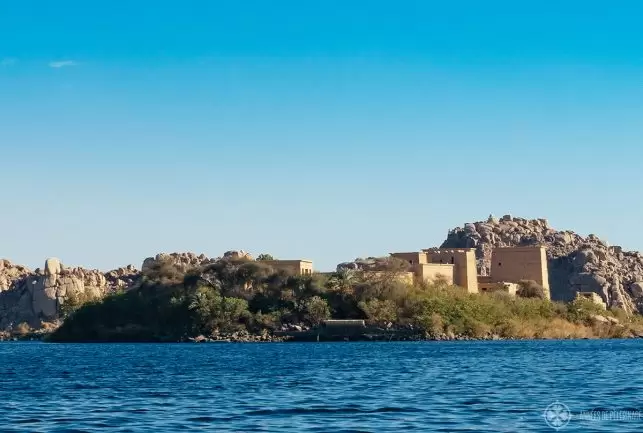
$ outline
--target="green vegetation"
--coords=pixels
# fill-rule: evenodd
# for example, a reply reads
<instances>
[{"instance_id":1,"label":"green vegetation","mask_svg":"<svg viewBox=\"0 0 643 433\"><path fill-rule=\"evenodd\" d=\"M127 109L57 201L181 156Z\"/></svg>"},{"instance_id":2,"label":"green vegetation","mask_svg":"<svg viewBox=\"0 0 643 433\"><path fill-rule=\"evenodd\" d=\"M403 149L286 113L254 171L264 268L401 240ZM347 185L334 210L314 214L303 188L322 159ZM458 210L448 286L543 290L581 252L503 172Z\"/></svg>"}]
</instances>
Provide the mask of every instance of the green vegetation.
<instances>
[{"instance_id":1,"label":"green vegetation","mask_svg":"<svg viewBox=\"0 0 643 433\"><path fill-rule=\"evenodd\" d=\"M521 282L520 296L514 297L502 293L470 294L463 289L440 282L433 284L411 284L398 278L404 268L401 263L393 262L387 271L375 274L344 270L330 275L319 274L296 276L275 270L260 261L225 259L185 273L171 263L160 263L146 270L139 287L107 297L101 301L89 300L78 309L80 300L71 300L65 311L68 316L60 328L50 337L54 341L176 341L188 337L245 331L256 334L278 330L285 324L314 326L329 318L342 319L365 319L371 326L393 329L414 329L426 338L446 338L457 336L476 338L604 338L629 336L643 331L643 321L639 315L629 316L620 310L604 310L589 301L580 299L569 304L554 303L542 298L542 289L529 282Z\"/></svg>"},{"instance_id":2,"label":"green vegetation","mask_svg":"<svg viewBox=\"0 0 643 433\"><path fill-rule=\"evenodd\" d=\"M256 259L258 261L267 261L274 260L274 258L272 255L264 253L265 254L259 254Z\"/></svg>"},{"instance_id":3,"label":"green vegetation","mask_svg":"<svg viewBox=\"0 0 643 433\"><path fill-rule=\"evenodd\" d=\"M519 287L517 295L524 298L534 298L545 299L545 289L536 282L532 280L522 280L518 283Z\"/></svg>"},{"instance_id":4,"label":"green vegetation","mask_svg":"<svg viewBox=\"0 0 643 433\"><path fill-rule=\"evenodd\" d=\"M84 305L93 302L98 301L98 299L92 296L88 293L78 293L74 292L67 295L64 301L61 305L61 314L64 319Z\"/></svg>"}]
</instances>

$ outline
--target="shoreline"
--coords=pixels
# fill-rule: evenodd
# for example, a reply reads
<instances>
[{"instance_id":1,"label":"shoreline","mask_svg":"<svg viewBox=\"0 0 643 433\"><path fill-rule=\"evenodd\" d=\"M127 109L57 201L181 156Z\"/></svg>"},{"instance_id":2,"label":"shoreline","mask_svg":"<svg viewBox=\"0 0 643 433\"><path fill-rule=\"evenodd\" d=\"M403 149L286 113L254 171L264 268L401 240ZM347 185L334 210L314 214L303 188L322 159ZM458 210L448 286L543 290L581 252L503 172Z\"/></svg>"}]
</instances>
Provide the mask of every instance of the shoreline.
<instances>
[{"instance_id":1,"label":"shoreline","mask_svg":"<svg viewBox=\"0 0 643 433\"><path fill-rule=\"evenodd\" d=\"M276 343L354 343L361 342L384 343L407 342L473 342L496 341L556 341L587 340L625 340L642 339L643 335L636 335L616 337L578 337L570 336L566 338L535 338L503 337L496 335L491 335L483 337L474 337L463 335L456 335L448 336L444 335L431 337L419 336L410 336L402 338L388 338L384 335L323 336L319 338L298 338L269 335L222 335L215 337L198 336L194 337L184 337L180 339L160 338L145 338L85 340L65 341L55 341L49 340L52 334L0 337L0 343L35 342L58 344L72 343L77 344L94 344L117 343L128 344L134 343L149 344L214 344L219 343L223 344Z\"/></svg>"}]
</instances>

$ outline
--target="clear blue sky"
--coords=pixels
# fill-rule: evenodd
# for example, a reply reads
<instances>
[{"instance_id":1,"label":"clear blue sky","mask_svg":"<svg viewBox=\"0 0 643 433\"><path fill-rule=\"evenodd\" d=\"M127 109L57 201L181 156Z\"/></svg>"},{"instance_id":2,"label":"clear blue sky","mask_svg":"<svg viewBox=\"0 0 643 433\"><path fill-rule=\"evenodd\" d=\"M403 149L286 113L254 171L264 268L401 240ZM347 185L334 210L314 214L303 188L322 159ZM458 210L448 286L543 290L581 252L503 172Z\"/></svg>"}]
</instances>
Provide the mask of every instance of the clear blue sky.
<instances>
[{"instance_id":1,"label":"clear blue sky","mask_svg":"<svg viewBox=\"0 0 643 433\"><path fill-rule=\"evenodd\" d=\"M0 256L35 268L48 256L58 256L67 264L107 269L140 261L158 252L191 251L216 256L231 248L270 253L280 258L310 258L319 270L333 269L336 263L359 257L434 246L445 238L448 228L506 213L532 218L547 217L556 228L595 234L630 249L643 249L642 161L643 155L643 3L638 1L452 1L142 1L57 1L3 0L0 9Z\"/></svg>"}]
</instances>

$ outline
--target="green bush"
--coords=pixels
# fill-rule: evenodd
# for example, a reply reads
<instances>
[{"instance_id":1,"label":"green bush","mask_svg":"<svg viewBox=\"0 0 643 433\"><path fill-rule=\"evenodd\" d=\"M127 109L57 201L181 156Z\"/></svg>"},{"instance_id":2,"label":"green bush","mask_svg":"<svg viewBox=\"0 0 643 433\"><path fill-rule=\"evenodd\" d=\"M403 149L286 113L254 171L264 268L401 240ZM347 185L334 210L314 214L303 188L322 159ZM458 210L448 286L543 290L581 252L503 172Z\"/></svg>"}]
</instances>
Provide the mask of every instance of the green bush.
<instances>
[{"instance_id":1,"label":"green bush","mask_svg":"<svg viewBox=\"0 0 643 433\"><path fill-rule=\"evenodd\" d=\"M359 307L365 314L369 321L381 325L390 322L395 322L397 319L397 306L393 300L388 300L370 299L372 300L361 301L358 303Z\"/></svg>"},{"instance_id":2,"label":"green bush","mask_svg":"<svg viewBox=\"0 0 643 433\"><path fill-rule=\"evenodd\" d=\"M305 315L308 322L314 325L318 325L323 321L331 317L330 310L327 301L318 296L313 296L305 301Z\"/></svg>"},{"instance_id":3,"label":"green bush","mask_svg":"<svg viewBox=\"0 0 643 433\"><path fill-rule=\"evenodd\" d=\"M577 298L567 305L567 319L572 322L577 323L584 323L588 324L592 322L593 316L606 314L606 310L599 305L593 302L592 300L583 298Z\"/></svg>"},{"instance_id":4,"label":"green bush","mask_svg":"<svg viewBox=\"0 0 643 433\"><path fill-rule=\"evenodd\" d=\"M196 318L195 325L201 333L211 334L217 330L226 332L242 329L243 321L250 319L250 313L248 310L248 303L244 299L222 296L215 288L207 286L200 286L190 297L189 309L196 314Z\"/></svg>"},{"instance_id":5,"label":"green bush","mask_svg":"<svg viewBox=\"0 0 643 433\"><path fill-rule=\"evenodd\" d=\"M86 292L73 292L69 293L69 291L67 295L61 304L60 309L62 317L65 318L72 314L81 307L86 304L93 302L96 302L100 299L94 297Z\"/></svg>"},{"instance_id":6,"label":"green bush","mask_svg":"<svg viewBox=\"0 0 643 433\"><path fill-rule=\"evenodd\" d=\"M533 280L522 280L518 282L519 287L516 294L521 297L526 298L532 298L545 299L545 291L543 287Z\"/></svg>"}]
</instances>

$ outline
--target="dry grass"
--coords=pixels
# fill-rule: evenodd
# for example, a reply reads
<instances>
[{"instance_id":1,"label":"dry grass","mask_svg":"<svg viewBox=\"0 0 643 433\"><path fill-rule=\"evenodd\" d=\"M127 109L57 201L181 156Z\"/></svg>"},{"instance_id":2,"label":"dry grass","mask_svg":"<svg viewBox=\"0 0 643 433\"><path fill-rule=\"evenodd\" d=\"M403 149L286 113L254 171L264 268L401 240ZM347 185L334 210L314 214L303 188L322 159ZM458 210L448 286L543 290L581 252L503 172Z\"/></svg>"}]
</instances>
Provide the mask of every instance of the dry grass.
<instances>
[{"instance_id":1,"label":"dry grass","mask_svg":"<svg viewBox=\"0 0 643 433\"><path fill-rule=\"evenodd\" d=\"M643 318L638 315L629 315L621 310L604 310L592 303L581 300L566 304L553 302L535 297L528 298L514 297L502 293L480 294L470 294L456 287L444 285L428 286L424 285L408 288L404 301L400 303L400 317L412 320L425 329L429 336L445 332L477 338L483 338L495 335L503 338L524 339L575 339L598 338L622 338L643 333ZM616 323L611 323L608 319L616 319Z\"/></svg>"}]
</instances>

